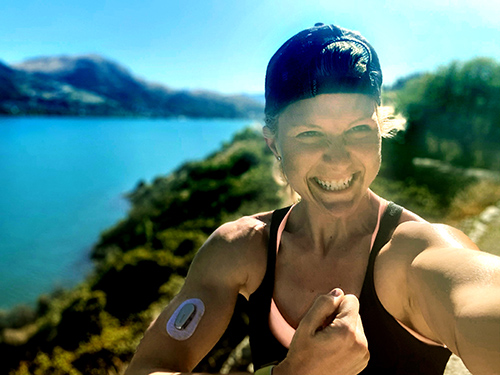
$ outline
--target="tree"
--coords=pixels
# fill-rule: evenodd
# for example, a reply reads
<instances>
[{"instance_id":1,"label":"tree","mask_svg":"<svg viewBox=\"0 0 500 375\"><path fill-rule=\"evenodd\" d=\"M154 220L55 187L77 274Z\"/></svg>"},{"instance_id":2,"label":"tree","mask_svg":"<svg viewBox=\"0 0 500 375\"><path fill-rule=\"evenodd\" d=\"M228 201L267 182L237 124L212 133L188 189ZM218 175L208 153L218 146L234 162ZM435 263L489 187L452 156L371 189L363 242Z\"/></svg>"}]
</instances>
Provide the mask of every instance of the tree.
<instances>
[{"instance_id":1,"label":"tree","mask_svg":"<svg viewBox=\"0 0 500 375\"><path fill-rule=\"evenodd\" d=\"M404 137L405 147L413 157L430 157L448 161L461 166L500 169L500 98L500 64L490 58L477 58L464 63L454 62L434 73L425 74L408 81L396 96L396 109L406 116L408 127Z\"/></svg>"}]
</instances>

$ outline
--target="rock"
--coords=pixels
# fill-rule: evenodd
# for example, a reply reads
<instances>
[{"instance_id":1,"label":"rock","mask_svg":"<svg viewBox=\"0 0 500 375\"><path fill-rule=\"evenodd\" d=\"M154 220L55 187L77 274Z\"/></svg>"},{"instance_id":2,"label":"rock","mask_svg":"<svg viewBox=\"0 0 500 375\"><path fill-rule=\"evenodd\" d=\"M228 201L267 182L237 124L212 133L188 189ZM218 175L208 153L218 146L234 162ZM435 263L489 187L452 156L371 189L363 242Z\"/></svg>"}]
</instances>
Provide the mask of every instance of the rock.
<instances>
[{"instance_id":1,"label":"rock","mask_svg":"<svg viewBox=\"0 0 500 375\"><path fill-rule=\"evenodd\" d=\"M480 219L483 223L487 224L491 222L497 218L500 217L500 208L495 206L488 206L479 216L479 221Z\"/></svg>"}]
</instances>

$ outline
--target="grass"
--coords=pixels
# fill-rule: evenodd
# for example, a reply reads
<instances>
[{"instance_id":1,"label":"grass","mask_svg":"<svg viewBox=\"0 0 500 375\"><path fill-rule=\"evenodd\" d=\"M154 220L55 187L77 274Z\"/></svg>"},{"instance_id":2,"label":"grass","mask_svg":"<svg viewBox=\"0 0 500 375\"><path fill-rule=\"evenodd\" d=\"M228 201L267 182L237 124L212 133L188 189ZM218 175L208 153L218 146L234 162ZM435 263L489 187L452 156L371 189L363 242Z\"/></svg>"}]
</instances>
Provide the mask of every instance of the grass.
<instances>
[{"instance_id":1,"label":"grass","mask_svg":"<svg viewBox=\"0 0 500 375\"><path fill-rule=\"evenodd\" d=\"M500 184L492 181L480 181L470 185L458 192L451 202L446 220L450 225L457 225L462 221L468 218L474 217L480 214L486 207L497 204L500 200Z\"/></svg>"}]
</instances>

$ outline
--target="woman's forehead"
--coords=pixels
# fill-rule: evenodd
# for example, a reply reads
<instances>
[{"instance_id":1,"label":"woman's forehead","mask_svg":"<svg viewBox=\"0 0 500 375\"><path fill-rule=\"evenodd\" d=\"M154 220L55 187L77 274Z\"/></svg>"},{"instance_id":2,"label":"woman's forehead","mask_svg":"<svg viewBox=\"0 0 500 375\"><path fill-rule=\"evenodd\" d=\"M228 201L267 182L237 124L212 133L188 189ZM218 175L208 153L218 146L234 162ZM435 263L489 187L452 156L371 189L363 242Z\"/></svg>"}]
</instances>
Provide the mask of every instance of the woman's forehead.
<instances>
[{"instance_id":1,"label":"woman's forehead","mask_svg":"<svg viewBox=\"0 0 500 375\"><path fill-rule=\"evenodd\" d=\"M310 122L314 123L320 121L342 119L355 121L357 119L372 118L376 111L376 104L370 96L362 94L354 94L340 93L338 94L322 94L312 98L297 101L291 104L280 114L279 118L280 122L288 122L292 127L296 123Z\"/></svg>"}]
</instances>

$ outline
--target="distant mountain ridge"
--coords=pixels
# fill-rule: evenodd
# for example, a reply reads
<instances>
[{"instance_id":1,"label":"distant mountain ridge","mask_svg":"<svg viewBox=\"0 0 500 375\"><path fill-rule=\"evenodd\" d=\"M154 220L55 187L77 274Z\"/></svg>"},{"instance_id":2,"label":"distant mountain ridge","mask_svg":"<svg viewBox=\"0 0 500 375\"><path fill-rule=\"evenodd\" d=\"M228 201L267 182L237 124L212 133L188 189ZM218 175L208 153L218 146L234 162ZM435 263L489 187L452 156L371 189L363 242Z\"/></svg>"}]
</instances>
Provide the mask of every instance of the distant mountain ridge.
<instances>
[{"instance_id":1,"label":"distant mountain ridge","mask_svg":"<svg viewBox=\"0 0 500 375\"><path fill-rule=\"evenodd\" d=\"M263 103L249 96L241 95L229 96L207 91L173 90L167 87L137 78L127 69L117 63L98 55L84 55L80 56L55 56L34 58L12 66L8 66L0 62L0 114L40 114L63 115L172 117L180 116L191 117L252 118L261 118L263 114Z\"/></svg>"}]
</instances>

